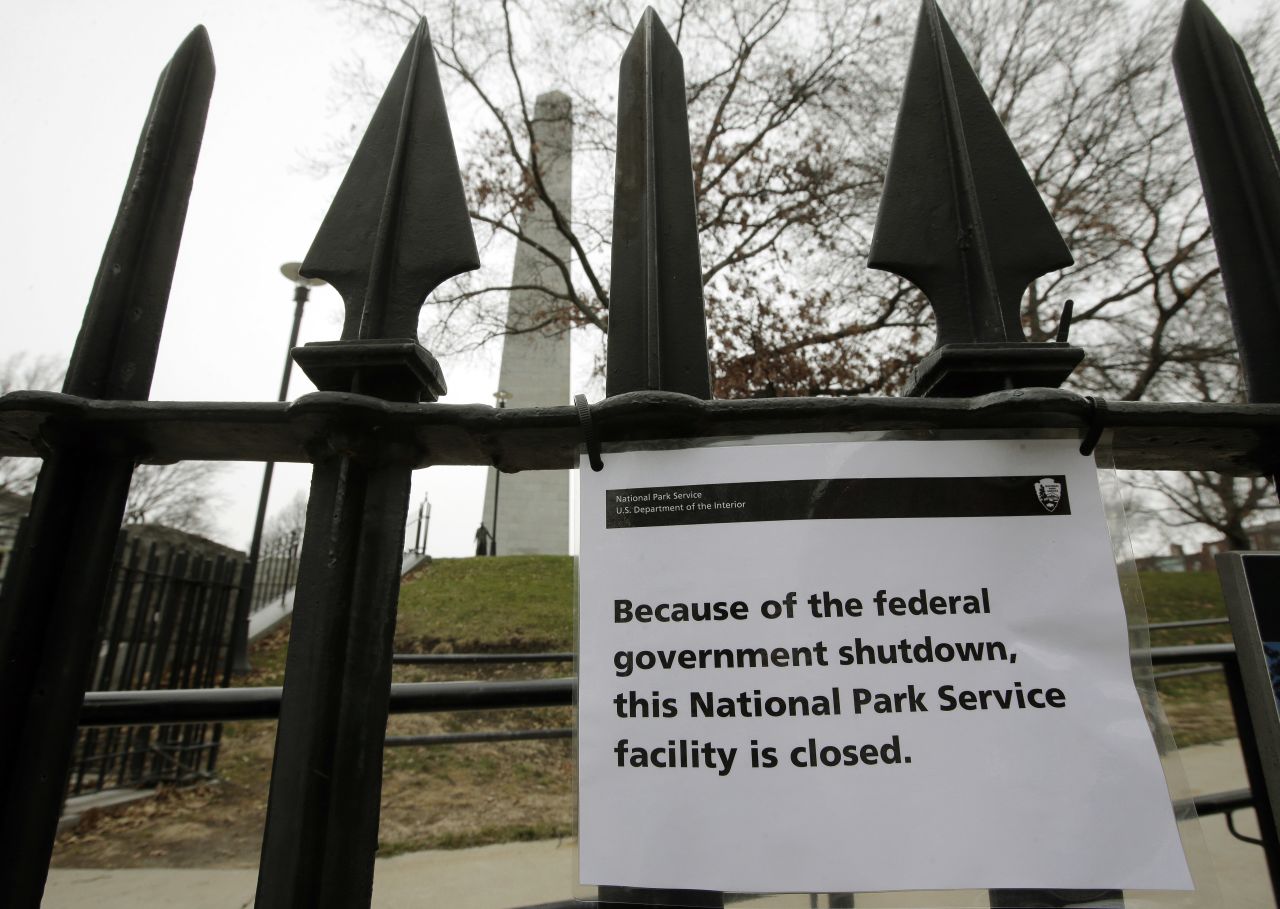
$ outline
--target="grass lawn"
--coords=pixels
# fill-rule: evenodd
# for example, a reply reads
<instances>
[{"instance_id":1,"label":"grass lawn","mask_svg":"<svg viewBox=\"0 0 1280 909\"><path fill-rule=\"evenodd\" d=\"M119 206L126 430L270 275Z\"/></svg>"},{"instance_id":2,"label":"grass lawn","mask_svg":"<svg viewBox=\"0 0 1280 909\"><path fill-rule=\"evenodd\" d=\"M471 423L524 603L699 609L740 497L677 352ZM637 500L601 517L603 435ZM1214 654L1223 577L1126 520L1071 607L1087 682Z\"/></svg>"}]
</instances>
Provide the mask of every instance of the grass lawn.
<instances>
[{"instance_id":1,"label":"grass lawn","mask_svg":"<svg viewBox=\"0 0 1280 909\"><path fill-rule=\"evenodd\" d=\"M429 848L453 848L572 834L574 767L571 742L564 740L389 748L385 752L380 854L389 855ZM565 555L435 560L412 574L402 585L394 650L401 653L570 651L573 647L574 559ZM569 707L394 716L388 722L388 735L419 735L476 730L562 728L574 725ZM520 664L509 666L395 666L394 682L521 679L563 676L573 672L569 664ZM251 659L255 671L242 682L247 685L281 684L288 641L286 628L257 643ZM274 734L274 724L239 723L229 730L232 740L242 736L248 745ZM262 792L269 777L269 765L259 762L257 789Z\"/></svg>"},{"instance_id":2,"label":"grass lawn","mask_svg":"<svg viewBox=\"0 0 1280 909\"><path fill-rule=\"evenodd\" d=\"M397 649L429 650L443 643L456 650L567 651L573 648L574 567L570 556L511 556L495 558L438 559L416 573L402 587L397 624Z\"/></svg>"},{"instance_id":3,"label":"grass lawn","mask_svg":"<svg viewBox=\"0 0 1280 909\"><path fill-rule=\"evenodd\" d=\"M1162 704L1178 745L1185 746L1234 737L1235 727L1225 683L1221 671L1182 677L1157 682ZM1140 575L1149 623L1154 624L1225 617L1225 609L1216 572L1176 573L1151 573ZM1152 632L1151 646L1231 642L1229 625L1223 624Z\"/></svg>"}]
</instances>

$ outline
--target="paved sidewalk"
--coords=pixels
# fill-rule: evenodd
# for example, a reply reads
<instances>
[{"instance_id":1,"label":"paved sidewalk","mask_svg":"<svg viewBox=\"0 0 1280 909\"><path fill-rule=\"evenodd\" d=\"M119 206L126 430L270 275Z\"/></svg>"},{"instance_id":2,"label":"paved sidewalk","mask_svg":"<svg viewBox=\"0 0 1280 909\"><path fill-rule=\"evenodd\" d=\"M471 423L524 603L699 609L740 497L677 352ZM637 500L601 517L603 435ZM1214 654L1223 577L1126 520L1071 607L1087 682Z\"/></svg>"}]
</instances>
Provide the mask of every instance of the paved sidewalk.
<instances>
[{"instance_id":1,"label":"paved sidewalk","mask_svg":"<svg viewBox=\"0 0 1280 909\"><path fill-rule=\"evenodd\" d=\"M515 843L469 849L414 853L376 862L374 907L437 907L449 909L501 909L571 898L575 850L573 842L544 841L532 843ZM217 870L194 869L186 870L140 869L111 871L54 869L51 873L42 909L178 909L244 909L252 905L257 873L255 869Z\"/></svg>"},{"instance_id":2,"label":"paved sidewalk","mask_svg":"<svg viewBox=\"0 0 1280 909\"><path fill-rule=\"evenodd\" d=\"M572 840L506 844L472 849L409 854L376 862L374 904L379 909L507 909L572 898L576 848ZM46 909L242 909L252 906L256 870L165 870L161 869L79 870L53 869L42 906ZM1192 829L1189 856L1198 879L1209 861L1221 895L1220 905L1232 909L1271 909L1275 906L1261 848L1232 839L1221 816L1203 820L1199 835ZM1180 754L1191 795L1243 788L1246 783L1237 741L1232 741L1184 749ZM858 896L858 909L928 905L985 906L982 894L951 894L948 901L903 894ZM805 908L811 905L806 895L750 904ZM1257 836L1257 824L1251 810L1236 814L1241 833ZM1130 894L1125 908L1158 905Z\"/></svg>"},{"instance_id":3,"label":"paved sidewalk","mask_svg":"<svg viewBox=\"0 0 1280 909\"><path fill-rule=\"evenodd\" d=\"M1276 906L1262 848L1236 839L1228 832L1225 816L1213 816L1201 820L1199 827L1216 882L1224 909L1272 909ZM1238 740L1232 740L1184 749L1179 752L1190 795L1201 795L1248 787ZM1199 888L1204 889L1201 878L1206 850L1198 847L1194 829L1189 840L1184 834L1190 864ZM1251 809L1235 813L1236 829L1243 835L1257 837L1259 832L1255 814ZM1142 904L1132 900L1125 906Z\"/></svg>"}]
</instances>

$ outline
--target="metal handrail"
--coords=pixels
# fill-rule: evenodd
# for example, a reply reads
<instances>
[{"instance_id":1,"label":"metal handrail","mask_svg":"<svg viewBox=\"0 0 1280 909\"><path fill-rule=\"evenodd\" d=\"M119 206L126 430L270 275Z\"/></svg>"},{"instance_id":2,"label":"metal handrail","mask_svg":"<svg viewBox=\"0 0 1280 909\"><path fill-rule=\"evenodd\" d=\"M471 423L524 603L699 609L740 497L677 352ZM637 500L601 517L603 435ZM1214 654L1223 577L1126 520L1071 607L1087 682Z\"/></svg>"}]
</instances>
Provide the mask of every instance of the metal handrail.
<instances>
[{"instance_id":1,"label":"metal handrail","mask_svg":"<svg viewBox=\"0 0 1280 909\"><path fill-rule=\"evenodd\" d=\"M451 733L419 735L387 736L383 744L387 747L450 745L463 744L539 740L555 740L572 738L575 729L563 727L549 729L527 730L491 730L462 733Z\"/></svg>"},{"instance_id":2,"label":"metal handrail","mask_svg":"<svg viewBox=\"0 0 1280 909\"><path fill-rule=\"evenodd\" d=\"M87 692L79 723L84 726L129 725L139 723L209 722L278 718L282 687L253 687L243 688L121 692ZM523 707L572 706L577 679L565 678L518 681L470 681L393 683L390 688L390 709L392 713L419 713ZM1235 662L1235 647L1229 643L1152 648L1134 653L1141 658L1149 658L1153 666L1213 662L1226 664ZM469 657L478 655L440 655L434 657Z\"/></svg>"},{"instance_id":3,"label":"metal handrail","mask_svg":"<svg viewBox=\"0 0 1280 909\"><path fill-rule=\"evenodd\" d=\"M399 653L393 655L392 663L402 665L453 665L562 662L573 662L576 656L571 652L549 652L545 653L452 653L431 654Z\"/></svg>"},{"instance_id":4,"label":"metal handrail","mask_svg":"<svg viewBox=\"0 0 1280 909\"><path fill-rule=\"evenodd\" d=\"M0 396L0 456L39 456L41 427L49 421L79 420L104 437L120 437L146 448L148 459L258 460L311 463L312 441L335 423L376 425L421 453L414 468L446 464L492 465L495 450L504 471L575 468L582 434L576 409L568 406L497 409L486 405L410 404L345 393L317 392L290 402L178 402L98 400L51 392L16 391ZM648 391L619 394L590 406L594 426L603 442L694 436L745 435L857 430L1027 428L1083 431L1091 425L1091 406L1081 395L1057 389L1020 389L971 398L912 398L878 397L700 400L672 392ZM1280 405L1109 402L1107 420L1115 466L1128 469L1201 469L1232 473L1269 470L1267 440L1280 424Z\"/></svg>"},{"instance_id":5,"label":"metal handrail","mask_svg":"<svg viewBox=\"0 0 1280 909\"><path fill-rule=\"evenodd\" d=\"M1216 618L1157 623L1141 626L1134 630L1158 631L1171 630L1216 625L1225 625L1229 623L1229 619L1224 616Z\"/></svg>"},{"instance_id":6,"label":"metal handrail","mask_svg":"<svg viewBox=\"0 0 1280 909\"><path fill-rule=\"evenodd\" d=\"M86 693L80 719L80 726L95 726L278 719L283 688L271 686L242 688L95 692ZM390 712L400 714L530 707L571 706L577 681L571 678L526 681L394 683L390 686Z\"/></svg>"}]
</instances>

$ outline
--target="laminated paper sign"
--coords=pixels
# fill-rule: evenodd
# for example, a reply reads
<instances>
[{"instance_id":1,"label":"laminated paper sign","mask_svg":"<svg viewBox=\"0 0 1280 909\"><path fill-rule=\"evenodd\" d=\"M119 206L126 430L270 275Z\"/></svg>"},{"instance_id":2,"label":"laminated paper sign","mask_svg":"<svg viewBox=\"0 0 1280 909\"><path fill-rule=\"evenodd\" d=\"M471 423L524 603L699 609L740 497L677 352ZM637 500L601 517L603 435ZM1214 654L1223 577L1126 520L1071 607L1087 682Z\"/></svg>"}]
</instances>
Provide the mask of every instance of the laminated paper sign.
<instances>
[{"instance_id":1,"label":"laminated paper sign","mask_svg":"<svg viewBox=\"0 0 1280 909\"><path fill-rule=\"evenodd\" d=\"M759 892L824 892L972 888L1187 889L1191 886L1156 749L1131 678L1125 619L1094 466L1070 441L890 441L752 445L608 454L600 474L582 463L580 605L580 879L585 884Z\"/></svg>"}]
</instances>

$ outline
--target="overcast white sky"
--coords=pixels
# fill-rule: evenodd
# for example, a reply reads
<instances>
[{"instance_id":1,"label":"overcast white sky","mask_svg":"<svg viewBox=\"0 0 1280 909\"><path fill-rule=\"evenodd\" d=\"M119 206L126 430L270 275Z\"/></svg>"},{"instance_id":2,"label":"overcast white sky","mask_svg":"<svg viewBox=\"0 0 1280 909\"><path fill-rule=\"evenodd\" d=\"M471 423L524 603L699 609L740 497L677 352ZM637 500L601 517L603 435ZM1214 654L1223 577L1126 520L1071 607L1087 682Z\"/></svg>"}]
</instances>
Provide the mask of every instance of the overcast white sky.
<instances>
[{"instance_id":1,"label":"overcast white sky","mask_svg":"<svg viewBox=\"0 0 1280 909\"><path fill-rule=\"evenodd\" d=\"M339 174L317 177L303 166L307 151L322 148L354 118L333 106L334 68L355 51L383 55L371 68L388 72L399 52L360 43L348 19L317 0L112 0L0 4L0 112L5 137L0 154L5 191L0 213L0 259L6 286L0 302L0 361L19 351L67 357L71 350L157 76L184 36L198 23L210 32L218 71L151 396L153 400L274 400L293 310L291 285L277 271L282 262L302 259L338 185ZM484 468L435 468L416 473L411 511L428 492L434 507L428 550L434 555L467 555L480 519ZM261 474L258 464L230 464L221 482L226 496L217 537L243 547L249 538ZM445 403L491 402L497 379L496 354L444 365L450 389ZM332 340L340 334L341 301L328 287L315 290L303 324L301 341ZM307 465L283 465L277 470L273 509L307 486L310 471ZM1212 0L1211 4L1230 28L1271 0ZM295 370L293 398L314 388Z\"/></svg>"},{"instance_id":2,"label":"overcast white sky","mask_svg":"<svg viewBox=\"0 0 1280 909\"><path fill-rule=\"evenodd\" d=\"M318 177L304 166L307 151L322 148L354 118L333 105L334 68L352 52L353 32L345 17L312 0L210 2L115 0L111 3L60 0L45 4L4 4L0 12L0 80L7 88L0 105L6 139L1 150L6 187L0 230L6 291L0 305L0 360L19 350L69 356L158 74L190 28L203 23L210 33L218 71L151 396L153 400L274 400L293 313L292 286L277 270L282 263L303 258L341 177ZM412 510L428 491L434 508L429 550L436 555L469 555L481 508L484 468L442 468L415 474ZM226 466L219 538L240 547L250 538L262 466L236 463ZM496 383L496 354L445 365L450 403L491 402ZM332 340L340 335L341 300L326 286L314 291L303 322L301 341ZM278 466L271 507L282 505L309 482L309 465ZM315 390L295 369L291 397ZM392 66L400 53L383 51L382 67Z\"/></svg>"}]
</instances>

